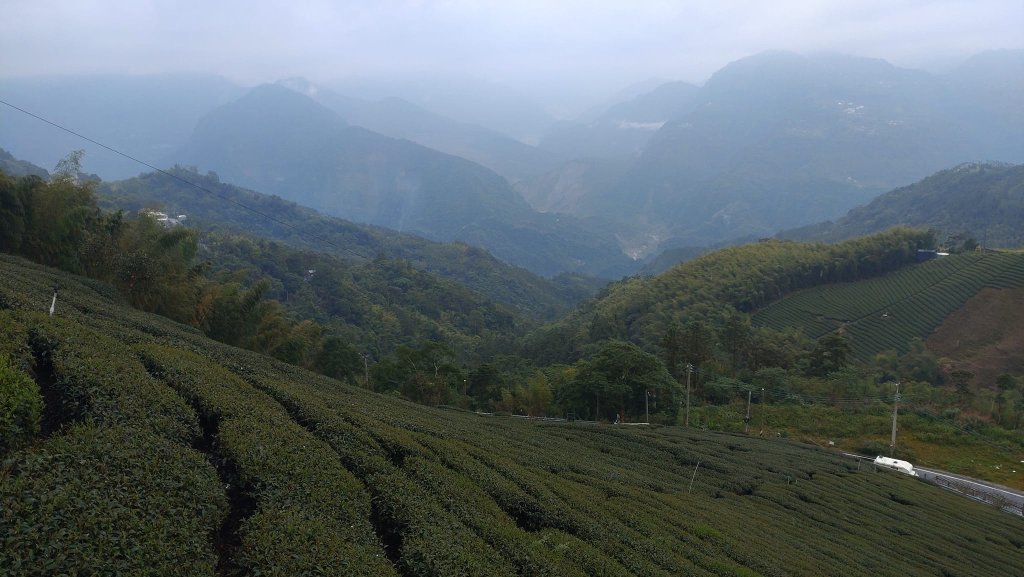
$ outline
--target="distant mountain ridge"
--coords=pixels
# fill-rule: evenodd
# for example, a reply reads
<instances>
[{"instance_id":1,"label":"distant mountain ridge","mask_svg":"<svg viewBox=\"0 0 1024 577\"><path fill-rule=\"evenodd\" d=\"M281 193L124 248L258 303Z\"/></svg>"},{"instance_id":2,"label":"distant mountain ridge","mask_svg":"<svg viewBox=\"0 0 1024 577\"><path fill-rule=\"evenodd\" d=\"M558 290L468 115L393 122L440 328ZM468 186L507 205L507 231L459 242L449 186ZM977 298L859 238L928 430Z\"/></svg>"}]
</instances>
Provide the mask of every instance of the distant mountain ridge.
<instances>
[{"instance_id":1,"label":"distant mountain ridge","mask_svg":"<svg viewBox=\"0 0 1024 577\"><path fill-rule=\"evenodd\" d=\"M346 81L324 88L293 80L280 83L294 90L292 99L261 86L251 91L218 77L181 75L5 79L0 94L16 103L32 102L34 112L160 167L180 163L218 172L225 180L285 197L349 219L419 234L437 241L459 240L483 247L504 260L551 277L566 270L611 279L636 272L640 262L670 248L719 246L833 219L885 192L967 161L988 159L1019 164L1024 157L1024 50L983 52L943 75L899 68L881 60L833 54L762 53L725 65L703 87L673 81L623 94L620 102L561 126L530 100L499 84L466 80ZM73 149L86 148L83 170L113 180L139 174L140 165L6 108L0 111L0 146L40 166L51 167Z\"/></svg>"},{"instance_id":2,"label":"distant mountain ridge","mask_svg":"<svg viewBox=\"0 0 1024 577\"><path fill-rule=\"evenodd\" d=\"M300 79L288 79L277 83L310 97L338 114L350 124L360 126L389 137L407 139L432 149L471 160L500 174L512 182L539 175L554 168L562 159L557 154L531 146L496 131L473 124L457 121L435 113L402 98L390 97L372 101L347 96Z\"/></svg>"},{"instance_id":3,"label":"distant mountain ridge","mask_svg":"<svg viewBox=\"0 0 1024 577\"><path fill-rule=\"evenodd\" d=\"M213 108L237 98L244 92L243 88L219 76L183 74L139 75L50 76L2 79L0 95L9 102L111 147L146 161L157 163L186 141L199 118ZM73 150L84 149L83 170L110 179L123 178L137 174L144 169L136 162L9 108L0 106L0 146L18 157L49 168Z\"/></svg>"},{"instance_id":4,"label":"distant mountain ridge","mask_svg":"<svg viewBox=\"0 0 1024 577\"><path fill-rule=\"evenodd\" d=\"M561 155L575 158L637 156L641 154L653 135L668 122L688 113L696 103L699 87L685 82L667 82L650 91L613 105L596 118L585 122L562 122L552 127L538 146Z\"/></svg>"},{"instance_id":5,"label":"distant mountain ridge","mask_svg":"<svg viewBox=\"0 0 1024 577\"><path fill-rule=\"evenodd\" d=\"M533 206L552 206L574 215L611 218L620 236L658 240L635 248L640 256L664 243L673 246L707 246L736 238L769 236L780 230L837 217L878 194L974 158L1024 163L1024 82L1019 72L1024 66L1024 50L979 55L946 76L895 67L885 61L834 54L801 55L785 52L766 52L726 65L693 95L678 100L693 105L688 112L665 123L650 139L636 163L610 184L586 176L598 170L594 159L587 159L588 171L571 166L524 185ZM563 202L566 190L573 190L572 203Z\"/></svg>"},{"instance_id":6,"label":"distant mountain ridge","mask_svg":"<svg viewBox=\"0 0 1024 577\"><path fill-rule=\"evenodd\" d=\"M528 144L535 144L555 119L536 102L506 85L470 77L449 76L390 79L369 77L340 79L327 86L343 94L370 100L395 97L408 101L434 113L459 122L480 126Z\"/></svg>"},{"instance_id":7,"label":"distant mountain ridge","mask_svg":"<svg viewBox=\"0 0 1024 577\"><path fill-rule=\"evenodd\" d=\"M224 179L249 188L269 192L339 217L417 234L439 241L461 240L487 249L500 258L550 277L565 271L618 277L633 267L610 234L567 218L535 213L501 176L468 160L441 153L405 140L388 138L359 127L348 125L335 113L306 96L280 86L266 85L254 89L237 101L216 109L201 120L189 142L173 157L177 163L215 170Z\"/></svg>"},{"instance_id":8,"label":"distant mountain ridge","mask_svg":"<svg viewBox=\"0 0 1024 577\"><path fill-rule=\"evenodd\" d=\"M963 239L970 237L986 246L999 247L1024 247L1024 165L967 163L937 173L909 186L901 187L879 196L865 205L853 209L840 219L781 232L779 238L833 242L865 235L899 225L936 229L941 238L956 237Z\"/></svg>"}]
</instances>

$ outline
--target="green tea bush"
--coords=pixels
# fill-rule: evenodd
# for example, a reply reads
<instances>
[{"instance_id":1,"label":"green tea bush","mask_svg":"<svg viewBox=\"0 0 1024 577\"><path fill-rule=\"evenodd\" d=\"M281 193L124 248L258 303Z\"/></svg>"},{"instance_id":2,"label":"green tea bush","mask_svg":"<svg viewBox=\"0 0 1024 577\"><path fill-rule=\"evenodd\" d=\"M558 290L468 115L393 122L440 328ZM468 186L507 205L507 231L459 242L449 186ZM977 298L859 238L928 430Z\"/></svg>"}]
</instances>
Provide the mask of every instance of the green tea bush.
<instances>
[{"instance_id":1,"label":"green tea bush","mask_svg":"<svg viewBox=\"0 0 1024 577\"><path fill-rule=\"evenodd\" d=\"M780 330L795 326L814 339L835 331L840 324L844 326L855 356L866 361L885 349L906 353L913 338L926 336L940 324L944 318L985 287L1010 288L1024 286L1024 253L1000 252L958 254L908 267L883 277L858 282L824 285L795 293L760 310L753 318L754 324Z\"/></svg>"},{"instance_id":2,"label":"green tea bush","mask_svg":"<svg viewBox=\"0 0 1024 577\"><path fill-rule=\"evenodd\" d=\"M28 443L39 433L43 407L43 402L38 385L25 373L11 366L10 362L0 354L0 456Z\"/></svg>"},{"instance_id":3,"label":"green tea bush","mask_svg":"<svg viewBox=\"0 0 1024 577\"><path fill-rule=\"evenodd\" d=\"M240 527L240 547L231 561L244 572L261 575L293 576L308 575L387 575L395 573L370 525L370 499L360 482L343 465L337 453L292 420L281 405L224 368L190 352L152 345L138 348L148 366L196 407L213 442L214 457L225 464L234 476L224 481L237 487L255 503L255 511Z\"/></svg>"},{"instance_id":4,"label":"green tea bush","mask_svg":"<svg viewBox=\"0 0 1024 577\"><path fill-rule=\"evenodd\" d=\"M0 308L0 358L10 361L12 367L29 370L33 363L31 352L27 344L27 331L19 315L14 312Z\"/></svg>"},{"instance_id":5,"label":"green tea bush","mask_svg":"<svg viewBox=\"0 0 1024 577\"><path fill-rule=\"evenodd\" d=\"M79 424L27 451L11 455L0 471L0 570L6 576L55 575L213 576L218 561L211 539L227 509L227 501L214 467L199 453L142 430L107 425Z\"/></svg>"},{"instance_id":6,"label":"green tea bush","mask_svg":"<svg viewBox=\"0 0 1024 577\"><path fill-rule=\"evenodd\" d=\"M836 453L790 441L670 427L638 427L529 421L436 410L370 392L205 339L186 327L122 308L97 291L67 277L58 320L42 320L19 308L6 310L18 324L40 327L66 395L82 393L82 420L26 451L12 453L0 471L0 574L91 574L406 575L735 575L790 576L1024 575L1020 519L890 471L874 471ZM144 359L143 368L197 415L203 435L189 437L202 456L135 421L149 398L158 417L170 407L151 395L151 381L133 389L96 369L104 355L93 347ZM52 271L1 260L0 287L29 302L53 283ZM207 481L188 480L189 458L196 458ZM831 418L828 414L786 405L809 421ZM202 503L220 502L220 515L205 515ZM124 360L124 370L137 375L138 365ZM884 410L875 426L888 431ZM225 486L232 506L223 514ZM240 521L236 540L228 533Z\"/></svg>"},{"instance_id":7,"label":"green tea bush","mask_svg":"<svg viewBox=\"0 0 1024 577\"><path fill-rule=\"evenodd\" d=\"M148 431L184 445L192 444L200 434L198 419L194 411L172 389L152 378L128 348L117 340L86 328L78 323L54 317L32 327L30 339L40 361L39 370L52 370L54 392L61 402L60 413L65 421L82 420L122 425Z\"/></svg>"}]
</instances>

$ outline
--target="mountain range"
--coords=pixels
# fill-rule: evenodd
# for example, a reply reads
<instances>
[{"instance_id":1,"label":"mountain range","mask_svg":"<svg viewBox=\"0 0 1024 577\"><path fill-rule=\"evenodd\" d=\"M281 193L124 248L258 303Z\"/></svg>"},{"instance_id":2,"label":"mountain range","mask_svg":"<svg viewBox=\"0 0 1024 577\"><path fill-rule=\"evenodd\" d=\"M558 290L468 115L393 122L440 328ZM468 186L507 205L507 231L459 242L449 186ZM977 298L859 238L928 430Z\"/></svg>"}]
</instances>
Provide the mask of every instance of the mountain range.
<instances>
[{"instance_id":1,"label":"mountain range","mask_svg":"<svg viewBox=\"0 0 1024 577\"><path fill-rule=\"evenodd\" d=\"M529 145L495 130L471 123L458 121L427 109L402 98L391 96L375 100L357 98L296 78L276 83L309 97L338 114L347 122L393 138L406 139L435 150L470 160L494 171L513 183L551 171L566 159L558 154Z\"/></svg>"},{"instance_id":2,"label":"mountain range","mask_svg":"<svg viewBox=\"0 0 1024 577\"><path fill-rule=\"evenodd\" d=\"M230 102L243 94L245 89L219 76L170 74L166 75L140 75L51 76L2 79L0 94L3 100L93 140L150 163L159 163L187 140L199 118L217 106ZM0 106L0 146L18 157L44 167L52 167L72 150L85 150L83 169L107 179L126 178L146 170L137 162L5 106Z\"/></svg>"},{"instance_id":3,"label":"mountain range","mask_svg":"<svg viewBox=\"0 0 1024 577\"><path fill-rule=\"evenodd\" d=\"M498 257L550 277L566 271L581 272L612 278L626 274L632 263L620 250L614 237L603 228L585 224L574 217L543 214L532 209L501 176L473 162L426 148L410 141L391 138L346 123L340 116L304 95L278 85L262 85L236 101L218 108L201 119L189 141L173 156L175 163L215 171L223 180L277 195L335 216L412 233L441 241L459 240L488 249Z\"/></svg>"},{"instance_id":4,"label":"mountain range","mask_svg":"<svg viewBox=\"0 0 1024 577\"><path fill-rule=\"evenodd\" d=\"M216 172L223 180L283 197L343 218L414 233L441 242L457 240L485 248L499 258L549 277L565 271L611 278L633 273L662 251L682 247L710 247L835 219L878 195L964 162L1024 162L1024 50L982 53L943 75L901 68L880 60L833 54L760 53L726 65L701 86L668 81L577 119L558 121L512 90L487 82L406 80L337 82L322 86L297 79L244 89L222 78L199 76L96 77L5 79L2 98L132 156L166 167L178 163ZM141 165L7 108L0 111L0 146L22 158L48 167L73 149L86 148L85 170L111 180L138 174Z\"/></svg>"},{"instance_id":5,"label":"mountain range","mask_svg":"<svg viewBox=\"0 0 1024 577\"><path fill-rule=\"evenodd\" d=\"M614 217L619 235L637 238L636 255L666 244L703 246L742 236L767 236L780 229L833 218L887 190L908 184L944 168L971 161L992 160L1018 163L1024 161L1021 113L1023 51L979 55L945 76L899 68L882 61L834 54L804 55L772 51L736 61L714 74L699 90L683 99L692 108L680 107L675 118L667 115L633 164L612 182L590 176L604 167L600 162L568 164L556 176L541 177L548 187L527 185L534 206L556 206L577 216ZM567 189L573 191L573 203L561 202Z\"/></svg>"}]
</instances>

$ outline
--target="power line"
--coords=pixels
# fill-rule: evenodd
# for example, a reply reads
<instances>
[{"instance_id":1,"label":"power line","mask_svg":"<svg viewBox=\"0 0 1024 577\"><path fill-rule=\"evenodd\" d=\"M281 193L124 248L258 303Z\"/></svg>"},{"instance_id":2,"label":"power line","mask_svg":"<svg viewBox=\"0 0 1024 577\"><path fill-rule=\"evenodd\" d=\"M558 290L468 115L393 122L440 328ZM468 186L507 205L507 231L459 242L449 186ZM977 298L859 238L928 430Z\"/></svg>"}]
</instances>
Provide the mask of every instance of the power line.
<instances>
[{"instance_id":1,"label":"power line","mask_svg":"<svg viewBox=\"0 0 1024 577\"><path fill-rule=\"evenodd\" d=\"M309 240L319 241L341 251L347 252L361 260L366 260L365 256L358 253L349 248L340 246L324 236L306 232L291 224L243 203L226 194L213 190L170 172L162 169L80 133L20 107L0 99L0 103L26 115L123 157L137 163L163 175L203 192L217 196L228 202L296 232L299 235Z\"/></svg>"}]
</instances>

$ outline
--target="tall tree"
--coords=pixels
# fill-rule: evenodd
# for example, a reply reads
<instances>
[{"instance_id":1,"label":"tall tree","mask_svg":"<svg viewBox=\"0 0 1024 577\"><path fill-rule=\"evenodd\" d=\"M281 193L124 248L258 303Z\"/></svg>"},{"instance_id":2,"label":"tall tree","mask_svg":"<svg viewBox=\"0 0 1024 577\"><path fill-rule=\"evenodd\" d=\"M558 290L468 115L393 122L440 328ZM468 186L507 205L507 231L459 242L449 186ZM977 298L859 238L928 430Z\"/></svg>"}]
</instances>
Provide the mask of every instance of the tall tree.
<instances>
[{"instance_id":1,"label":"tall tree","mask_svg":"<svg viewBox=\"0 0 1024 577\"><path fill-rule=\"evenodd\" d=\"M848 341L839 333L833 332L819 339L810 354L808 360L807 374L823 377L846 366L851 352L851 347Z\"/></svg>"}]
</instances>

